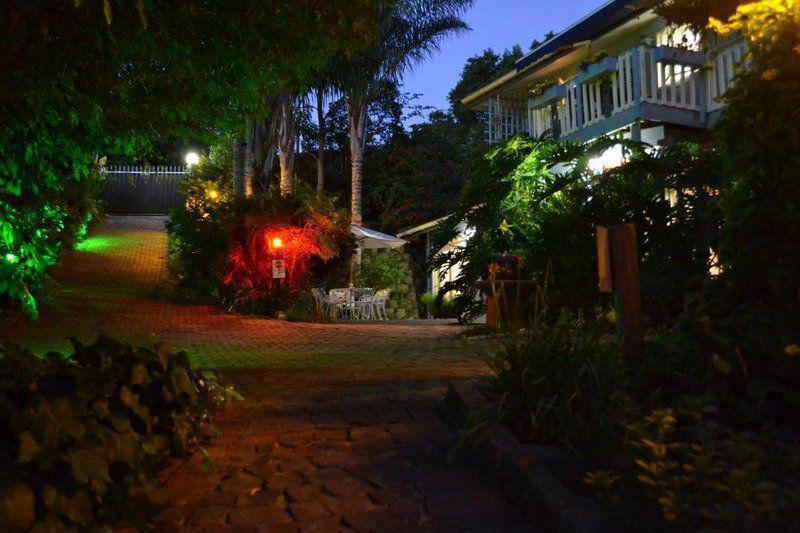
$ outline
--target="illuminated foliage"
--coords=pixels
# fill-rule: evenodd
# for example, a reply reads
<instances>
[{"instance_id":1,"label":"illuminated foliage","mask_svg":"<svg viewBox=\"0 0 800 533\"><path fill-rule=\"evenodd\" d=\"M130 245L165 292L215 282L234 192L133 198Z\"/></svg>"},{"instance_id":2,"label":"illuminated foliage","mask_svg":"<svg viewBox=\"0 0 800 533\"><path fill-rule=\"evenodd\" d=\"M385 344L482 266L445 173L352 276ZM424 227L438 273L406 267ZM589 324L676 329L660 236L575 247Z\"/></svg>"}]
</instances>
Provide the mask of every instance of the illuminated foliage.
<instances>
[{"instance_id":1,"label":"illuminated foliage","mask_svg":"<svg viewBox=\"0 0 800 533\"><path fill-rule=\"evenodd\" d=\"M720 170L712 153L691 145L681 145L652 154L637 144L605 138L584 145L532 139L520 136L490 151L468 181L455 214L445 222L434 246L439 248L455 237L453 230L462 219L476 232L463 247L434 257L434 264L440 266L461 264L459 277L443 286L442 291L459 290L458 304L465 316L478 316L484 312L474 281L487 278L486 267L505 252L523 258L532 279L543 280L546 272L551 271L549 294L550 311L555 315L562 309L592 312L599 302L597 295L595 226L634 222L637 226L647 313L657 324L681 311L684 293L695 280L708 274L708 250L716 241L719 223L714 207L717 200L709 191L719 180ZM614 146L628 151L629 163L599 175L591 169L590 161ZM666 189L683 191L673 205L663 194ZM549 169L559 164L564 171L552 174Z\"/></svg>"},{"instance_id":2,"label":"illuminated foliage","mask_svg":"<svg viewBox=\"0 0 800 533\"><path fill-rule=\"evenodd\" d=\"M282 289L294 293L300 291L310 275L311 259L318 258L324 261L332 259L336 251L328 249L322 245L317 228L311 222L301 227L272 225L268 222L251 219L244 221L246 241L235 244L228 256L229 268L223 282L238 291L245 290L251 297L257 291L256 299L269 298L274 292ZM273 279L273 263L277 260L283 261L285 268L285 279Z\"/></svg>"},{"instance_id":3,"label":"illuminated foliage","mask_svg":"<svg viewBox=\"0 0 800 533\"><path fill-rule=\"evenodd\" d=\"M322 276L342 268L353 244L345 215L334 208L332 200L298 183L293 195L284 198L278 194L235 200L232 191L230 143L222 142L198 163L181 186L181 192L187 199L182 207L172 210L168 226L170 271L178 280L182 292L202 301L209 301L246 311L269 313L285 309L296 299L309 278ZM287 277L280 281L272 278L274 259L284 259Z\"/></svg>"},{"instance_id":4,"label":"illuminated foliage","mask_svg":"<svg viewBox=\"0 0 800 533\"><path fill-rule=\"evenodd\" d=\"M97 190L96 170L103 156L129 157L142 151L157 134L211 138L221 131L232 131L260 112L266 95L278 89L284 79L306 80L312 71L335 55L344 58L370 41L374 25L371 0L296 0L288 9L283 1L244 0L236 3L222 0L119 1L65 2L61 0L9 0L3 3L0 54L0 177L0 304L22 305L29 314L36 314L34 294L40 287L47 269L58 261L60 250L72 244L94 208L90 201Z\"/></svg>"}]
</instances>

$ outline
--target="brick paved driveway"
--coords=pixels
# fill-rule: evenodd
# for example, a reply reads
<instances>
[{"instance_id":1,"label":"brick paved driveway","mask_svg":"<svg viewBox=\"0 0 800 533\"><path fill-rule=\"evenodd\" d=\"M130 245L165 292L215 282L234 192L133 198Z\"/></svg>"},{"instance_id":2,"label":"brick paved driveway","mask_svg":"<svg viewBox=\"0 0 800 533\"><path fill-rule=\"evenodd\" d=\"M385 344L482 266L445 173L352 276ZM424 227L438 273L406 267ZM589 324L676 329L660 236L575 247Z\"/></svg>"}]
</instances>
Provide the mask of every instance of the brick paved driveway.
<instances>
[{"instance_id":1,"label":"brick paved driveway","mask_svg":"<svg viewBox=\"0 0 800 533\"><path fill-rule=\"evenodd\" d=\"M299 324L223 313L213 307L178 305L163 298L169 285L165 264L166 240L163 217L110 217L53 274L53 281L41 297L41 320L0 324L4 331L0 335L40 352L68 349L68 335L90 340L102 330L120 339L140 344L162 339L174 348L186 350L198 365L218 370L244 394L247 401L231 409L219 420L223 434L208 450L216 468L212 474L205 472L198 457L166 466L153 495L153 522L161 529L198 530L227 528L238 531L436 530L513 531L530 527L502 495L498 486L479 469L463 460L445 461L456 437L451 425L439 415L435 401L442 396L446 381L483 375L487 370L469 347L456 338L457 327L423 321L385 324Z\"/></svg>"}]
</instances>

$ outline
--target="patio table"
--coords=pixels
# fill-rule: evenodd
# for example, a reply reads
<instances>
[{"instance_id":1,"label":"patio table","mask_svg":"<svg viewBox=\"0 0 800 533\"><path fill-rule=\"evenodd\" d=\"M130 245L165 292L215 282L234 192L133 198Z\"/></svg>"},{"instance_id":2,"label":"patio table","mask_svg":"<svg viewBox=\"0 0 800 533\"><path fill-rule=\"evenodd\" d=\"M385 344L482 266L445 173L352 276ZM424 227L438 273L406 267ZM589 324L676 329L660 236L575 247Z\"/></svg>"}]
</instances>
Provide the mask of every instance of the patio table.
<instances>
[{"instance_id":1,"label":"patio table","mask_svg":"<svg viewBox=\"0 0 800 533\"><path fill-rule=\"evenodd\" d=\"M358 319L362 318L371 319L371 301L373 294L373 289L369 288L355 287L341 288L332 289L331 294L335 291L340 293L347 291L347 300L342 306L340 303L339 311L345 311L341 314L350 314L350 316ZM368 299L363 297L368 295Z\"/></svg>"}]
</instances>

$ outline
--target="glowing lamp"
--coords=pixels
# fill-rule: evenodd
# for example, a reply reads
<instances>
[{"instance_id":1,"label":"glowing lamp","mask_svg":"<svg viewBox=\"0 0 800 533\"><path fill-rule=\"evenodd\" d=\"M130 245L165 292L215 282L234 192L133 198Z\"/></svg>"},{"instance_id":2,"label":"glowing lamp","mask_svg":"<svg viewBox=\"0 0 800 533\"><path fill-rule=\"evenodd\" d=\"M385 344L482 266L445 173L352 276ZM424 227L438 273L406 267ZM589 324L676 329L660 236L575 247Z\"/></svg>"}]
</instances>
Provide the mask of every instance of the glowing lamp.
<instances>
[{"instance_id":1,"label":"glowing lamp","mask_svg":"<svg viewBox=\"0 0 800 533\"><path fill-rule=\"evenodd\" d=\"M212 189L207 192L208 199L213 200L217 200L219 197L219 193L216 189Z\"/></svg>"},{"instance_id":2,"label":"glowing lamp","mask_svg":"<svg viewBox=\"0 0 800 533\"><path fill-rule=\"evenodd\" d=\"M283 247L283 243L281 239L277 237L272 240L272 244L274 248L279 249Z\"/></svg>"},{"instance_id":3,"label":"glowing lamp","mask_svg":"<svg viewBox=\"0 0 800 533\"><path fill-rule=\"evenodd\" d=\"M185 159L186 164L191 167L199 162L199 155L195 152L190 152L186 154Z\"/></svg>"}]
</instances>

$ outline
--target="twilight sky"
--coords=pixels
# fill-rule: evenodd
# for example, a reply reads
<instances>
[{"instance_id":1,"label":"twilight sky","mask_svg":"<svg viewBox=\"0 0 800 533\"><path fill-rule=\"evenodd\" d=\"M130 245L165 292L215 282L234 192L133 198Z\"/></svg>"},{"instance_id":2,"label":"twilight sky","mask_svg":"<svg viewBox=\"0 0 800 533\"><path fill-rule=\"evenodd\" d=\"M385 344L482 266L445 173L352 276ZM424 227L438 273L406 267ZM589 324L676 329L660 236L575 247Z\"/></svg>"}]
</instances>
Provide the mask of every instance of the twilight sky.
<instances>
[{"instance_id":1,"label":"twilight sky","mask_svg":"<svg viewBox=\"0 0 800 533\"><path fill-rule=\"evenodd\" d=\"M448 106L447 95L458 79L466 59L489 47L498 52L519 43L526 53L533 39L540 39L549 31L559 32L600 6L608 0L476 0L475 5L465 14L465 20L473 30L461 36L448 39L443 45L441 51L421 65L405 78L404 91L423 94L417 103L444 109Z\"/></svg>"}]
</instances>

